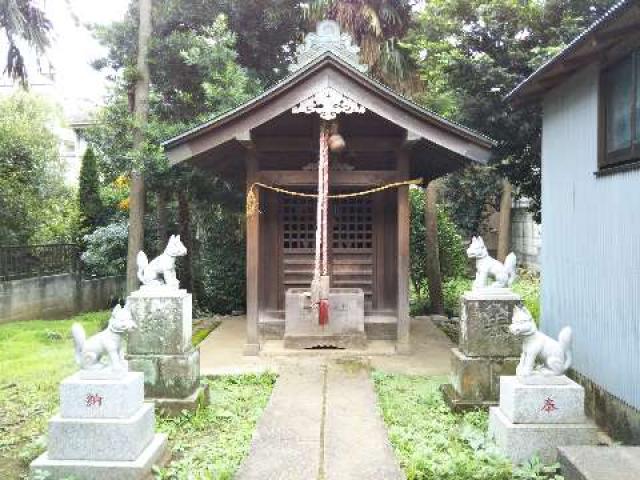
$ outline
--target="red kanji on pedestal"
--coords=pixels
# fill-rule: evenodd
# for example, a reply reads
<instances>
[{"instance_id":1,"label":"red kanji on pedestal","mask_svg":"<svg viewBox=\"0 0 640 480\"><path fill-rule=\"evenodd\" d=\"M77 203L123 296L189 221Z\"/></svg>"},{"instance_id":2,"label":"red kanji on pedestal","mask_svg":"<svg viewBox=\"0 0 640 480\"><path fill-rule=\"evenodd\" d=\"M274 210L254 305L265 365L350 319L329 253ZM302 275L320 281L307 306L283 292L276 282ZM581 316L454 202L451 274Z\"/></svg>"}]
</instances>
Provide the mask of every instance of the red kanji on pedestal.
<instances>
[{"instance_id":1,"label":"red kanji on pedestal","mask_svg":"<svg viewBox=\"0 0 640 480\"><path fill-rule=\"evenodd\" d=\"M102 397L98 394L93 394L89 393L86 397L86 406L88 407L97 406L101 406L102 404L103 397Z\"/></svg>"},{"instance_id":2,"label":"red kanji on pedestal","mask_svg":"<svg viewBox=\"0 0 640 480\"><path fill-rule=\"evenodd\" d=\"M558 409L552 397L547 397L544 401L543 408L540 410L550 413Z\"/></svg>"}]
</instances>

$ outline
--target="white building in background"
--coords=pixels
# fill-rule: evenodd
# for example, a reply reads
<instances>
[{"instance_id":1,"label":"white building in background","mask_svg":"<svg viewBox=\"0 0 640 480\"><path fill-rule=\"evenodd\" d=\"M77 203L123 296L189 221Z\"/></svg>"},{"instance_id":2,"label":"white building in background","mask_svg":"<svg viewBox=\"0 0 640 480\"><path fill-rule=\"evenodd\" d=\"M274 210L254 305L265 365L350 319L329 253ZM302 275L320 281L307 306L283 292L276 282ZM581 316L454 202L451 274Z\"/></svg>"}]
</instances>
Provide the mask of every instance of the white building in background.
<instances>
[{"instance_id":1,"label":"white building in background","mask_svg":"<svg viewBox=\"0 0 640 480\"><path fill-rule=\"evenodd\" d=\"M74 185L78 182L82 156L86 152L87 145L82 135L82 130L88 127L91 123L91 116L99 104L97 99L86 99L63 96L56 82L55 73L45 75L35 63L35 68L29 68L30 91L43 97L53 105L60 108L62 115L59 123L51 126L51 130L59 140L59 157L64 160L65 170L65 177L67 184ZM19 88L7 76L2 76L0 80L0 96L10 95Z\"/></svg>"},{"instance_id":2,"label":"white building in background","mask_svg":"<svg viewBox=\"0 0 640 480\"><path fill-rule=\"evenodd\" d=\"M41 5L53 26L51 47L43 58L39 58L27 47L21 49L26 59L30 90L46 98L61 109L63 120L59 125L53 125L52 129L60 141L60 155L65 161L67 182L71 185L77 184L82 156L87 148L81 132L90 125L92 116L103 102L108 90L108 82L104 74L93 69L91 62L105 54L105 50L93 37L87 25L97 23L108 23L123 18L129 0L40 0ZM3 73L4 65L0 65L0 95L9 95L19 87ZM0 35L0 62L6 58L7 43L5 37Z\"/></svg>"}]
</instances>

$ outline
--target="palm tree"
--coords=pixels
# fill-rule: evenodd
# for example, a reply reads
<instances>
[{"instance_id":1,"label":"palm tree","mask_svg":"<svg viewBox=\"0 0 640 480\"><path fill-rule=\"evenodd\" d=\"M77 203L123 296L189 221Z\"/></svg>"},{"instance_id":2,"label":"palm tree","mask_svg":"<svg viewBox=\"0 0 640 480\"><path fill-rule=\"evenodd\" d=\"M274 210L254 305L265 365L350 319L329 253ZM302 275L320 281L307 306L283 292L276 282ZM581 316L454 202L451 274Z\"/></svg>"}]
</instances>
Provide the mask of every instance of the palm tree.
<instances>
[{"instance_id":1,"label":"palm tree","mask_svg":"<svg viewBox=\"0 0 640 480\"><path fill-rule=\"evenodd\" d=\"M18 80L25 88L27 84L27 72L23 55L18 44L23 42L33 48L38 56L42 55L50 43L49 35L52 25L43 12L36 4L36 0L0 0L0 31L3 31L8 41L8 50L5 71L13 80Z\"/></svg>"},{"instance_id":2,"label":"palm tree","mask_svg":"<svg viewBox=\"0 0 640 480\"><path fill-rule=\"evenodd\" d=\"M399 43L411 26L411 14L412 2L408 0L311 0L306 9L309 20L313 22L326 18L336 20L344 31L350 33L361 49L361 60L369 65L373 76L393 87L407 93L415 92L418 84L414 66L407 51Z\"/></svg>"}]
</instances>

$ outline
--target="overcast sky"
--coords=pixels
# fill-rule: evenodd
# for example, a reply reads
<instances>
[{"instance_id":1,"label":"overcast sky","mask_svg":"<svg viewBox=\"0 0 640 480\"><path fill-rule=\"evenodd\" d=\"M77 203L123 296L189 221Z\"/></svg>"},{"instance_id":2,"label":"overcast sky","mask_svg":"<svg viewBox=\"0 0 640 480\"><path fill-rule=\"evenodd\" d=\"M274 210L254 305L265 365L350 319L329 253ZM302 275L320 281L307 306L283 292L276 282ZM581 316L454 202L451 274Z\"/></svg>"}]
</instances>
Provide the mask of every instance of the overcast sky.
<instances>
[{"instance_id":1,"label":"overcast sky","mask_svg":"<svg viewBox=\"0 0 640 480\"><path fill-rule=\"evenodd\" d=\"M70 97L92 99L100 99L106 92L106 82L101 74L96 72L89 63L103 55L105 51L92 37L91 32L86 28L86 24L99 23L106 24L123 18L130 0L46 0L46 12L53 25L53 37L52 46L48 56L56 73L56 82L64 97Z\"/></svg>"}]
</instances>

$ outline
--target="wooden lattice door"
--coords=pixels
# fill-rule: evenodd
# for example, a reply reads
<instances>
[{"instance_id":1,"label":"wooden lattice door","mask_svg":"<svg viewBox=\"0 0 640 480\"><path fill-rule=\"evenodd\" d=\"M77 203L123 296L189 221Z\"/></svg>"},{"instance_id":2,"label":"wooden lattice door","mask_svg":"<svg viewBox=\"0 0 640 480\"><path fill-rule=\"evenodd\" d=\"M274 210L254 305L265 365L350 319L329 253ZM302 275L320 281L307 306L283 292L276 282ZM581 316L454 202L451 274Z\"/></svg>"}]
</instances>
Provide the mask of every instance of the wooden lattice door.
<instances>
[{"instance_id":1,"label":"wooden lattice door","mask_svg":"<svg viewBox=\"0 0 640 480\"><path fill-rule=\"evenodd\" d=\"M330 254L332 286L339 287L361 288L365 295L365 310L371 310L373 301L374 279L374 215L372 198L367 196L333 200L331 211L332 240Z\"/></svg>"},{"instance_id":2,"label":"wooden lattice door","mask_svg":"<svg viewBox=\"0 0 640 480\"><path fill-rule=\"evenodd\" d=\"M375 246L373 202L370 197L356 197L352 198L331 200L329 213L330 243L329 253L330 273L333 287L343 287L362 288L365 294L365 310L371 310L373 302L374 280L374 256ZM280 203L281 246L283 251L280 281L280 304L283 305L285 291L289 288L308 288L312 280L314 263L316 219L316 199L302 197L282 196Z\"/></svg>"}]
</instances>

